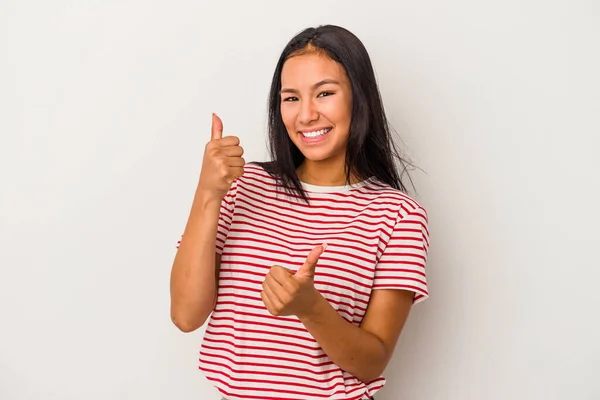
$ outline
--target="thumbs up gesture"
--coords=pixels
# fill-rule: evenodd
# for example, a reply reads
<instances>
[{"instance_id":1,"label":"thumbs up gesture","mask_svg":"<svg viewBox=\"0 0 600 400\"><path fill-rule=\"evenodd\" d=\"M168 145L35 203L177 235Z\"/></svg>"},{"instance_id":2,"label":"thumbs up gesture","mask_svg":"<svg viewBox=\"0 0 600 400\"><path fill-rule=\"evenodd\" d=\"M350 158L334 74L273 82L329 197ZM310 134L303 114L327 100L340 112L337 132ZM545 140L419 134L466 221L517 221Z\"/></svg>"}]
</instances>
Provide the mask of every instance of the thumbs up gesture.
<instances>
[{"instance_id":1,"label":"thumbs up gesture","mask_svg":"<svg viewBox=\"0 0 600 400\"><path fill-rule=\"evenodd\" d=\"M223 137L223 124L220 118L214 113L212 117L211 140L206 144L203 160L201 173L198 188L199 192L222 199L230 188L233 181L241 176L244 172L245 161L242 157L243 153L239 138L232 136Z\"/></svg>"},{"instance_id":2,"label":"thumbs up gesture","mask_svg":"<svg viewBox=\"0 0 600 400\"><path fill-rule=\"evenodd\" d=\"M277 265L271 267L262 285L263 289L261 293L261 297L263 302L270 313L276 316L294 315L301 317L310 313L318 298L319 294L314 285L314 278L316 266L319 258L324 251L327 245L323 244L314 248L308 255L306 261L295 273L287 269Z\"/></svg>"}]
</instances>

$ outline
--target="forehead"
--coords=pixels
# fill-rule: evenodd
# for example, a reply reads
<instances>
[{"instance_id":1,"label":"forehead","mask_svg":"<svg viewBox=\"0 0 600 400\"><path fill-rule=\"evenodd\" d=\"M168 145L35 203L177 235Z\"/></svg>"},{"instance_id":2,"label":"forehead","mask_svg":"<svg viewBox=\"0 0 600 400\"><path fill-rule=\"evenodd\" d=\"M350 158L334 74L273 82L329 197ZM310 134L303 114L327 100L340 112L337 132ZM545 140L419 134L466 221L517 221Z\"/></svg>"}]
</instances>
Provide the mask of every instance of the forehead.
<instances>
[{"instance_id":1,"label":"forehead","mask_svg":"<svg viewBox=\"0 0 600 400\"><path fill-rule=\"evenodd\" d=\"M295 87L310 86L324 79L334 79L342 84L347 83L347 76L344 69L340 64L321 54L317 53L312 53L290 57L284 64L281 75L282 87L297 86Z\"/></svg>"}]
</instances>

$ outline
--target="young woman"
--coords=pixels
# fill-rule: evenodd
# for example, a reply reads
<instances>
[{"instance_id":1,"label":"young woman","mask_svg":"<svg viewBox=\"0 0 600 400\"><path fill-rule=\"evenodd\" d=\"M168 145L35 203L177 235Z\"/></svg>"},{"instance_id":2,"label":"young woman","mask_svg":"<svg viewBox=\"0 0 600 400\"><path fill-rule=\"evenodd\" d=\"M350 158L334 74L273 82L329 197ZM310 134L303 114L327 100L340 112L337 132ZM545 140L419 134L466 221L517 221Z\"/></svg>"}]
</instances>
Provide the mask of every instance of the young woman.
<instances>
[{"instance_id":1,"label":"young woman","mask_svg":"<svg viewBox=\"0 0 600 400\"><path fill-rule=\"evenodd\" d=\"M171 314L174 324L185 333L201 327L210 315L200 353L200 368L225 399L370 399L386 383L382 374L391 357L412 305L428 297L425 266L429 243L426 210L407 194L396 167L405 163L397 154L388 127L369 55L360 40L342 27L324 26L304 30L288 43L277 65L270 90L269 114L270 162L246 164L238 137L223 135L222 121L213 114L211 141L206 146L200 178L186 226L171 271Z\"/></svg>"}]
</instances>

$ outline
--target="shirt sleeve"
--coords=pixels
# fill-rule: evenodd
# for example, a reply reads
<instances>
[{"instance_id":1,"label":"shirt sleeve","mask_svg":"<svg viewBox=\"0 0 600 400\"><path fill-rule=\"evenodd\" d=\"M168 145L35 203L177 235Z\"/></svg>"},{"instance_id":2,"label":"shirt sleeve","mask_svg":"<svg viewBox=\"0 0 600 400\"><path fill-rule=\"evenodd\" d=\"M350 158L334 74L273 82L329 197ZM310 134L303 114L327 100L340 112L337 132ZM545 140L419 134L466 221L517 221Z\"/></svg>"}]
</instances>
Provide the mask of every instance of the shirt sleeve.
<instances>
[{"instance_id":1,"label":"shirt sleeve","mask_svg":"<svg viewBox=\"0 0 600 400\"><path fill-rule=\"evenodd\" d=\"M428 220L426 211L421 207L417 207L407 212L403 207L399 214L389 240L376 265L373 289L393 289L408 290L415 293L413 303L417 303L424 300L428 297L428 292L425 267L429 248Z\"/></svg>"},{"instance_id":2,"label":"shirt sleeve","mask_svg":"<svg viewBox=\"0 0 600 400\"><path fill-rule=\"evenodd\" d=\"M226 239L229 233L229 231L233 218L238 184L238 180L235 180L232 184L226 195L223 198L221 202L219 215L217 228L216 245L215 250L218 254L222 254ZM176 248L178 249L181 242L182 234L181 238L177 241Z\"/></svg>"}]
</instances>

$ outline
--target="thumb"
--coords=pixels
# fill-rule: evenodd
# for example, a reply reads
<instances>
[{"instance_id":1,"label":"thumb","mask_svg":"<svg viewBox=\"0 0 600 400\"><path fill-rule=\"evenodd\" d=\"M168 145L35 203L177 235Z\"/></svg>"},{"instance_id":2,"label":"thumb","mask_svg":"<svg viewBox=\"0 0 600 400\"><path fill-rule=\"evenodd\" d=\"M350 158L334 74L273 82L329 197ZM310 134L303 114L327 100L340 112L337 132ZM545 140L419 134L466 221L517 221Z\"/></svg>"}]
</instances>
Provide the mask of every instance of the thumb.
<instances>
[{"instance_id":1,"label":"thumb","mask_svg":"<svg viewBox=\"0 0 600 400\"><path fill-rule=\"evenodd\" d=\"M314 278L315 273L316 265L320 256L322 255L328 245L324 243L324 244L316 247L309 253L305 262L297 271L294 276L299 277Z\"/></svg>"},{"instance_id":2,"label":"thumb","mask_svg":"<svg viewBox=\"0 0 600 400\"><path fill-rule=\"evenodd\" d=\"M223 128L223 124L220 118L214 113L212 115L211 136L211 140L221 139L222 137Z\"/></svg>"}]
</instances>

